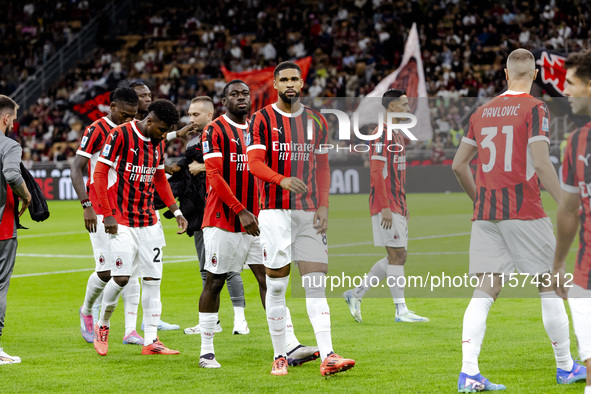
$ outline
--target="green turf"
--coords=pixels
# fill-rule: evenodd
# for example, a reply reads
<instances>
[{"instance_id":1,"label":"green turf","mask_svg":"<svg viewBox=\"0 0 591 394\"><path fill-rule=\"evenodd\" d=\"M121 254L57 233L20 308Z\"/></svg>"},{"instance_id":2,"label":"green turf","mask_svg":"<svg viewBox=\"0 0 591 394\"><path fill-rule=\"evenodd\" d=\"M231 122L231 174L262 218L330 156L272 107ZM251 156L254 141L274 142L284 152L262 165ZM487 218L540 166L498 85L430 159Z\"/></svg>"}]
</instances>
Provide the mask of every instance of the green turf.
<instances>
[{"instance_id":1,"label":"green turf","mask_svg":"<svg viewBox=\"0 0 591 394\"><path fill-rule=\"evenodd\" d=\"M247 303L246 315L251 333L245 336L231 336L233 314L227 291L223 290L220 316L224 331L215 337L216 355L222 370L205 370L198 367L200 336L186 336L180 331L161 332L160 337L166 345L182 352L179 356L140 356L140 346L122 345L123 328L123 306L121 301L112 320L109 355L101 357L80 336L78 315L92 261L90 243L82 223L82 211L78 202L51 202L51 219L44 223L34 223L28 218L23 221L30 230L20 232L18 256L9 293L6 321L2 344L7 352L22 357L22 364L0 366L0 387L1 391L74 392L156 392L344 391L351 392L384 391L402 393L455 393L461 360L462 318L469 299L464 297L442 298L423 292L416 298L407 300L410 308L432 320L421 325L394 324L394 306L386 289L378 288L369 292L362 304L364 322L360 324L353 320L344 301L337 297L343 289L335 289L330 300L334 347L337 352L358 362L353 370L326 380L319 376L319 361L293 369L283 378L269 375L273 353L265 316L258 298L258 287L249 271L243 273ZM481 371L492 381L505 384L511 392L530 393L582 392L584 385L558 386L555 381L555 366L551 346L542 326L539 298L505 298L498 300L491 310L480 360ZM467 270L469 235L417 240L411 238L470 232L471 205L466 196L459 194L413 194L408 197L410 210L408 274L423 274L427 271L461 273ZM331 196L329 246L367 242L363 245L330 247L331 274L342 272L357 275L367 271L384 250L372 246L371 228L366 196ZM192 239L175 234L173 221L164 222L168 246L165 250L165 274L162 286L163 320L187 327L197 324L197 300L202 286L197 267ZM288 298L297 336L303 344L315 343L303 298ZM545 194L544 203L554 222L556 205ZM85 269L89 270L33 276L20 275ZM577 355L575 337L571 332L573 354Z\"/></svg>"}]
</instances>

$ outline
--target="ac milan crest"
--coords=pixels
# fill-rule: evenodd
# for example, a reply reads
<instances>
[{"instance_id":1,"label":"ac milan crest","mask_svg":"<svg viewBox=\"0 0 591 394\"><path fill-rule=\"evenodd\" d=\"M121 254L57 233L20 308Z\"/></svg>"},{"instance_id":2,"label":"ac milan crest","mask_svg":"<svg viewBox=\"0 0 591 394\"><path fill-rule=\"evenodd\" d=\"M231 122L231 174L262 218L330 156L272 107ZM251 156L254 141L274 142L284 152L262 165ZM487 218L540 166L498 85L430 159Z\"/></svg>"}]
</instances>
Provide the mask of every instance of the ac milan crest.
<instances>
[{"instance_id":1,"label":"ac milan crest","mask_svg":"<svg viewBox=\"0 0 591 394\"><path fill-rule=\"evenodd\" d=\"M105 259L103 255L101 254L99 258L99 263L100 265L104 265L105 263Z\"/></svg>"},{"instance_id":2,"label":"ac milan crest","mask_svg":"<svg viewBox=\"0 0 591 394\"><path fill-rule=\"evenodd\" d=\"M158 163L159 154L157 149L156 148L154 155L156 163L157 161Z\"/></svg>"},{"instance_id":3,"label":"ac milan crest","mask_svg":"<svg viewBox=\"0 0 591 394\"><path fill-rule=\"evenodd\" d=\"M267 261L267 256L268 258L266 247L264 247L263 252L263 256L265 261Z\"/></svg>"},{"instance_id":4,"label":"ac milan crest","mask_svg":"<svg viewBox=\"0 0 591 394\"><path fill-rule=\"evenodd\" d=\"M399 239L399 236L397 232L395 235L394 233L394 237L393 237L395 241Z\"/></svg>"},{"instance_id":5,"label":"ac milan crest","mask_svg":"<svg viewBox=\"0 0 591 394\"><path fill-rule=\"evenodd\" d=\"M117 258L116 263L116 267L119 269L121 269L123 264L122 260L120 259L122 258Z\"/></svg>"},{"instance_id":6,"label":"ac milan crest","mask_svg":"<svg viewBox=\"0 0 591 394\"><path fill-rule=\"evenodd\" d=\"M214 254L212 258L212 263L213 267L216 267L217 265L218 260L216 254Z\"/></svg>"}]
</instances>

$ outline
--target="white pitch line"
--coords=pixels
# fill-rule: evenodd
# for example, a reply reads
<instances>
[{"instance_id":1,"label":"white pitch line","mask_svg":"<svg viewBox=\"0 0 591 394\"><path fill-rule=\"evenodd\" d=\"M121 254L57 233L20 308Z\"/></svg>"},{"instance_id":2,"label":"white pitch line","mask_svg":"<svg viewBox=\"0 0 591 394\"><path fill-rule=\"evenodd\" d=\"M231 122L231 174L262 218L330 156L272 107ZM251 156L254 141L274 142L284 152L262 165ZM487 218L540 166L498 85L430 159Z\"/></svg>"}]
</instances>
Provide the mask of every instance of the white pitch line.
<instances>
[{"instance_id":1,"label":"white pitch line","mask_svg":"<svg viewBox=\"0 0 591 394\"><path fill-rule=\"evenodd\" d=\"M94 268L85 268L83 269L66 270L60 271L44 272L38 273L34 273L14 275L10 278L20 278L27 277L44 276L58 274L72 273L90 271L94 271ZM195 258L191 257L190 259L182 259L167 261L162 262L165 264L169 264L192 261Z\"/></svg>"},{"instance_id":2,"label":"white pitch line","mask_svg":"<svg viewBox=\"0 0 591 394\"><path fill-rule=\"evenodd\" d=\"M85 258L91 259L95 257L91 255L76 255L54 254L42 254L22 253L17 253L17 257L27 257L48 258L73 258L71 259L78 258L80 259Z\"/></svg>"},{"instance_id":3,"label":"white pitch line","mask_svg":"<svg viewBox=\"0 0 591 394\"><path fill-rule=\"evenodd\" d=\"M463 236L472 234L469 232L464 232L460 233L456 233L440 235L435 235L409 238L409 241L420 240L432 239L445 238ZM333 245L329 245L328 248L350 247L355 246L369 245L373 245L373 242L360 242L356 243L342 244Z\"/></svg>"},{"instance_id":4,"label":"white pitch line","mask_svg":"<svg viewBox=\"0 0 591 394\"><path fill-rule=\"evenodd\" d=\"M77 255L55 254L45 254L23 253L17 253L17 257L27 257L50 258L81 258L79 259L85 258L92 259L95 257L92 255ZM179 259L197 259L197 256L188 256L184 255L178 256L169 256L165 255L166 258Z\"/></svg>"},{"instance_id":5,"label":"white pitch line","mask_svg":"<svg viewBox=\"0 0 591 394\"><path fill-rule=\"evenodd\" d=\"M19 235L18 238L19 239L37 238L44 237L60 236L65 235L81 234L88 233L87 231L72 231L68 232L50 233L35 234L31 234Z\"/></svg>"},{"instance_id":6,"label":"white pitch line","mask_svg":"<svg viewBox=\"0 0 591 394\"><path fill-rule=\"evenodd\" d=\"M468 251L459 251L457 252L424 252L406 253L409 255L419 256L422 255L457 255L468 254ZM361 253L357 254L329 254L329 256L334 257L359 257L380 256L384 257L385 253Z\"/></svg>"}]
</instances>

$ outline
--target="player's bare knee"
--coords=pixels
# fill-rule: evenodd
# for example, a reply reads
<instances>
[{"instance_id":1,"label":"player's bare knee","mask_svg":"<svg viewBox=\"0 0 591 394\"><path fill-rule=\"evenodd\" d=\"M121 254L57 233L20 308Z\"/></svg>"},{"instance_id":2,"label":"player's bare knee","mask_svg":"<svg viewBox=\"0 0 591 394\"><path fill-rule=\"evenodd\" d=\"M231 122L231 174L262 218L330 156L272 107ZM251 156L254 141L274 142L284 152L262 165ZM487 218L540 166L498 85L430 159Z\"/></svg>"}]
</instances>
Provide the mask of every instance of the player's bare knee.
<instances>
[{"instance_id":1,"label":"player's bare knee","mask_svg":"<svg viewBox=\"0 0 591 394\"><path fill-rule=\"evenodd\" d=\"M407 257L407 250L403 248L387 248L388 256L388 263L391 265L404 265L406 261Z\"/></svg>"},{"instance_id":2,"label":"player's bare knee","mask_svg":"<svg viewBox=\"0 0 591 394\"><path fill-rule=\"evenodd\" d=\"M102 272L97 272L97 275L100 280L104 282L108 282L111 278L110 271L100 271Z\"/></svg>"},{"instance_id":3,"label":"player's bare knee","mask_svg":"<svg viewBox=\"0 0 591 394\"><path fill-rule=\"evenodd\" d=\"M266 267L265 270L266 276L270 277L271 278L283 278L289 276L290 272L290 264L289 264L285 266L277 269L274 269Z\"/></svg>"},{"instance_id":4,"label":"player's bare knee","mask_svg":"<svg viewBox=\"0 0 591 394\"><path fill-rule=\"evenodd\" d=\"M494 299L498 298L502 288L502 280L500 274L495 274L491 276L491 274L479 274L475 275L479 278L479 284L475 291L480 291L485 293Z\"/></svg>"},{"instance_id":5,"label":"player's bare knee","mask_svg":"<svg viewBox=\"0 0 591 394\"><path fill-rule=\"evenodd\" d=\"M328 264L315 262L305 262L301 261L297 263L299 268L300 274L301 276L309 274L318 272L319 273L327 274L327 272Z\"/></svg>"},{"instance_id":6,"label":"player's bare knee","mask_svg":"<svg viewBox=\"0 0 591 394\"><path fill-rule=\"evenodd\" d=\"M120 286L121 287L125 287L129 281L130 277L128 276L113 276L112 278L116 284Z\"/></svg>"},{"instance_id":7,"label":"player's bare knee","mask_svg":"<svg viewBox=\"0 0 591 394\"><path fill-rule=\"evenodd\" d=\"M205 284L211 292L212 291L216 293L220 293L226 281L227 276L225 274L221 275L212 275L208 280L209 285Z\"/></svg>"}]
</instances>

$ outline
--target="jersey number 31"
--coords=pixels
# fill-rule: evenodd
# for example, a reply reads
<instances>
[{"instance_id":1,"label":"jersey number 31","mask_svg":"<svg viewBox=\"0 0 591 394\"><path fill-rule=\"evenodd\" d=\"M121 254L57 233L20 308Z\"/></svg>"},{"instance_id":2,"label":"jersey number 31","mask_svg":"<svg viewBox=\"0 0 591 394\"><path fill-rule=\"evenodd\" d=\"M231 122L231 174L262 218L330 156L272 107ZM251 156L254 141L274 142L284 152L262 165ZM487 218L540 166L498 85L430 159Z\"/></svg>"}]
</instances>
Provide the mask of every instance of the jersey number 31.
<instances>
[{"instance_id":1,"label":"jersey number 31","mask_svg":"<svg viewBox=\"0 0 591 394\"><path fill-rule=\"evenodd\" d=\"M495 143L493 140L498 132L498 127L485 127L481 129L481 134L486 137L481 142L482 147L490 150L490 158L488 163L482 165L482 170L486 173L490 172L494 167L496 160L496 148ZM512 161L513 139L513 126L502 126L501 134L505 134L505 144L504 171L508 172L512 171Z\"/></svg>"}]
</instances>

